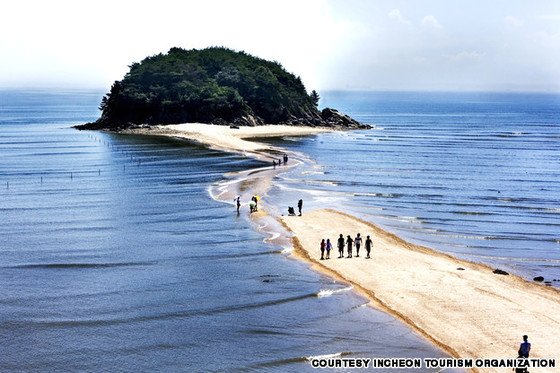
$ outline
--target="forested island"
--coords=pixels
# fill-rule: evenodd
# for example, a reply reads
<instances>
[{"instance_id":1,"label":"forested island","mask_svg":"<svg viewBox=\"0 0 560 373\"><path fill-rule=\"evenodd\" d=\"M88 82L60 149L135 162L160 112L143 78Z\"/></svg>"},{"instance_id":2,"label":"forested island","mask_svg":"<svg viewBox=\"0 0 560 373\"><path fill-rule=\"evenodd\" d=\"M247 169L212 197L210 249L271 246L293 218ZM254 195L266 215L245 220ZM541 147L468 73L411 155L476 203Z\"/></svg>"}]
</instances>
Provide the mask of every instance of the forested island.
<instances>
[{"instance_id":1,"label":"forested island","mask_svg":"<svg viewBox=\"0 0 560 373\"><path fill-rule=\"evenodd\" d=\"M141 125L149 125L197 122L223 125L254 126L265 124L283 124L307 126L323 126L339 128L370 128L331 108L318 110L319 96L315 90L308 94L300 78L286 71L279 63L266 60L222 47L213 47L200 50L173 48L166 54L160 54L146 58L139 63L133 63L123 79L115 82L100 103L101 116L98 120L78 127L82 129L123 129Z\"/></svg>"}]
</instances>

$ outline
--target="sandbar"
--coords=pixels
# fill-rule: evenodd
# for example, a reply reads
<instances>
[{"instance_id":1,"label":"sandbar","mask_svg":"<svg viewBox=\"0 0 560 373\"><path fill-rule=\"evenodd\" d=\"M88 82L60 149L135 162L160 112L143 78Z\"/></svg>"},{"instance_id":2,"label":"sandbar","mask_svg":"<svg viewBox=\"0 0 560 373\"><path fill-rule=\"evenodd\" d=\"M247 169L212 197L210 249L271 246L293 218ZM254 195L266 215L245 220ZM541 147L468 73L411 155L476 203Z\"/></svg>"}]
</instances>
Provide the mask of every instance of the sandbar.
<instances>
[{"instance_id":1,"label":"sandbar","mask_svg":"<svg viewBox=\"0 0 560 373\"><path fill-rule=\"evenodd\" d=\"M373 306L389 312L453 356L463 358L515 358L522 335L527 334L532 345L531 358L555 358L558 364L560 353L560 293L557 289L530 282L514 275L495 275L489 266L458 259L452 256L410 243L370 223L339 211L324 209L306 212L301 216L282 216L281 221L294 235L292 239L298 255L312 263L315 269L351 284L371 301ZM369 234L373 241L372 259L365 259L365 250L362 243L360 257L338 259L336 241L340 233L354 237L359 233L364 237ZM319 244L322 238L330 238L334 248L330 260L320 260ZM484 372L493 370L485 368ZM540 372L547 369L536 369Z\"/></svg>"},{"instance_id":2,"label":"sandbar","mask_svg":"<svg viewBox=\"0 0 560 373\"><path fill-rule=\"evenodd\" d=\"M515 358L522 335L527 334L532 344L531 358L553 358L560 365L560 290L534 283L514 275L496 275L489 266L456 258L450 255L410 243L370 223L339 211L323 209L304 212L303 216L279 216L280 223L293 235L292 242L297 256L311 263L313 268L325 274L350 284L371 301L370 305L393 315L452 356L463 358ZM273 125L235 128L197 123L189 123L127 130L123 133L169 136L193 141L214 149L240 153L262 159L264 154L281 149L247 139L270 137L312 135L333 130L326 128ZM375 242L371 259L365 259L364 247L359 258L337 259L336 240L340 233L354 235L359 232L364 237L369 234ZM335 247L330 260L319 260L319 244L322 238L330 238ZM246 194L265 193L273 173L264 171L251 177L260 179L261 191L249 190ZM484 371L506 371L505 367L498 369L485 368ZM231 195L224 193L226 199L231 203ZM540 367L539 372L548 371Z\"/></svg>"},{"instance_id":3,"label":"sandbar","mask_svg":"<svg viewBox=\"0 0 560 373\"><path fill-rule=\"evenodd\" d=\"M267 125L251 127L245 126L238 128L231 128L228 126L214 125L199 123L184 123L185 124L150 126L152 127L129 129L121 132L131 134L160 135L181 138L196 142L208 147L215 149L239 153L260 151L274 149L270 146L259 142L244 140L251 138L280 137L283 136L300 136L311 135L331 131L332 129L324 127L310 127L279 125Z\"/></svg>"}]
</instances>

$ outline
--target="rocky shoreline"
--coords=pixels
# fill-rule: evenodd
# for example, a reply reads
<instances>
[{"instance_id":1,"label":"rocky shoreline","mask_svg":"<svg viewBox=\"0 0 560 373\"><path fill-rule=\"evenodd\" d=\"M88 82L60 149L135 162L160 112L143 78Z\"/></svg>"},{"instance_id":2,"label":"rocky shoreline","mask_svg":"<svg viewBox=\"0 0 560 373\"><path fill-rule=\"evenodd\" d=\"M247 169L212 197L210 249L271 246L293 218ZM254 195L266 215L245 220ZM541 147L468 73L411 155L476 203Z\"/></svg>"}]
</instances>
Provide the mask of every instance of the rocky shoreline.
<instances>
[{"instance_id":1,"label":"rocky shoreline","mask_svg":"<svg viewBox=\"0 0 560 373\"><path fill-rule=\"evenodd\" d=\"M326 108L317 113L309 113L304 117L300 118L294 117L290 118L285 122L277 124L280 125L299 126L308 127L325 127L340 130L371 129L373 127L359 122L347 115L343 114L332 108ZM137 128L151 127L153 125L131 123L116 125L110 125L99 119L98 121L75 126L78 130L106 130L119 131ZM220 118L213 120L210 124L228 126L244 126L253 127L267 125L260 117L253 115L247 115L237 118L232 121L226 121Z\"/></svg>"}]
</instances>

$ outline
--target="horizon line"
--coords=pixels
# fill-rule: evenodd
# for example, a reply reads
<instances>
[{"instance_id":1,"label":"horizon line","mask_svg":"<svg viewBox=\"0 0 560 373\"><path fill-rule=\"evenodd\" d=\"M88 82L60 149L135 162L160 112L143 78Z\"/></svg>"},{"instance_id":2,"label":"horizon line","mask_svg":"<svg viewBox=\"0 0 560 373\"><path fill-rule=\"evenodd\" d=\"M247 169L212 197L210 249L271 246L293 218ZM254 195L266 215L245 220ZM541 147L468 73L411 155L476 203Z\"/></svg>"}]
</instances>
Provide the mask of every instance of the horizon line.
<instances>
[{"instance_id":1,"label":"horizon line","mask_svg":"<svg viewBox=\"0 0 560 373\"><path fill-rule=\"evenodd\" d=\"M317 89L318 93L325 92L338 92L371 93L375 92L380 93L500 93L523 94L553 94L560 95L560 90L532 90L510 89L501 90L463 89L436 89L402 88L404 89L374 88L369 89L359 88L330 88L328 89ZM0 91L49 91L49 90L61 92L62 91L78 91L103 92L107 93L109 89L100 87L90 87L86 86L82 87L54 86L0 86Z\"/></svg>"}]
</instances>

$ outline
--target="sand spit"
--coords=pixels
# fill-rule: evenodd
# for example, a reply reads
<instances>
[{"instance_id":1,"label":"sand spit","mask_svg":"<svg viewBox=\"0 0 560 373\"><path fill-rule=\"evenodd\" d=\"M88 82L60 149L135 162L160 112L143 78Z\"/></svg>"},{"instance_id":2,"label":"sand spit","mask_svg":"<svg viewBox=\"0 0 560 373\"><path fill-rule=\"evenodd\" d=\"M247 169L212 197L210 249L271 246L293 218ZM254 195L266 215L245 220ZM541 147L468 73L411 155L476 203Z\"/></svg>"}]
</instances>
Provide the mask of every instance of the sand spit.
<instances>
[{"instance_id":1,"label":"sand spit","mask_svg":"<svg viewBox=\"0 0 560 373\"><path fill-rule=\"evenodd\" d=\"M253 152L273 149L273 147L258 142L244 140L251 138L280 137L283 136L302 136L315 134L332 131L332 129L319 127L303 127L283 125L269 125L250 127L231 128L227 126L212 125L200 123L187 123L185 124L169 125L130 129L122 131L122 133L151 135L160 135L181 138L196 142L214 149L243 153L248 152Z\"/></svg>"},{"instance_id":2,"label":"sand spit","mask_svg":"<svg viewBox=\"0 0 560 373\"><path fill-rule=\"evenodd\" d=\"M287 216L279 218L280 223L293 235L292 241L296 255L312 263L314 269L348 283L371 300L371 305L394 315L422 335L453 356L464 358L515 358L522 334L528 334L532 346L531 358L553 358L560 364L560 293L557 289L530 282L514 275L505 276L493 274L491 267L458 259L452 256L406 242L397 236L350 215L332 210L304 211L303 217ZM239 153L265 161L283 149L248 140L262 137L302 136L331 131L331 129L274 125L234 129L224 126L189 123L127 130L123 133L169 136L196 142L214 149ZM253 194L266 195L273 176L285 170L282 166L275 169L271 166L237 173L217 187L217 199L230 203L235 195L241 195L245 201ZM354 235L359 232L364 236L371 235L374 242L372 259L366 260L364 247L359 258L339 259L335 248L330 260L319 261L319 243L322 238L332 238L334 247L339 233ZM273 217L266 214L266 198L260 211L250 219L261 227L272 224ZM482 371L511 371L504 368L496 369L486 368ZM289 168L297 166L298 162L290 163ZM543 373L547 369L532 369ZM268 237L279 244L278 238Z\"/></svg>"},{"instance_id":3,"label":"sand spit","mask_svg":"<svg viewBox=\"0 0 560 373\"><path fill-rule=\"evenodd\" d=\"M517 276L494 275L490 267L458 259L446 254L409 243L369 223L349 215L333 210L315 210L298 217L285 216L281 218L284 224L294 235L293 239L296 253L312 263L315 269L348 282L370 299L374 305L394 315L453 356L464 358L514 358L522 335L528 333L532 347L531 358L553 358L560 362L560 292L556 289L529 282ZM366 259L363 244L360 257L337 259L336 240L340 233L354 237L359 232L364 237L369 234L374 242L371 259ZM319 244L322 238L330 238L335 248L330 260L320 260ZM502 368L494 371L506 371ZM536 369L541 372L547 369Z\"/></svg>"}]
</instances>

